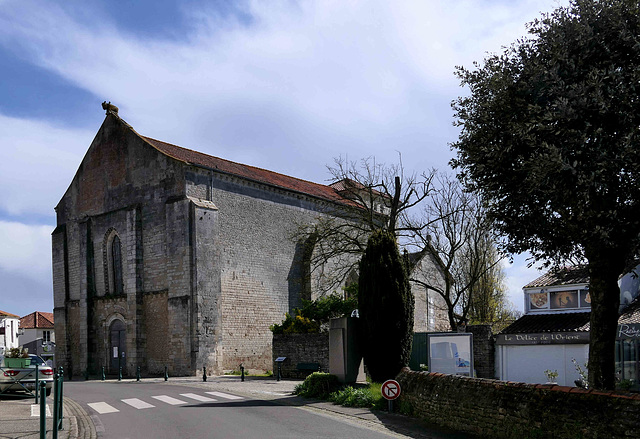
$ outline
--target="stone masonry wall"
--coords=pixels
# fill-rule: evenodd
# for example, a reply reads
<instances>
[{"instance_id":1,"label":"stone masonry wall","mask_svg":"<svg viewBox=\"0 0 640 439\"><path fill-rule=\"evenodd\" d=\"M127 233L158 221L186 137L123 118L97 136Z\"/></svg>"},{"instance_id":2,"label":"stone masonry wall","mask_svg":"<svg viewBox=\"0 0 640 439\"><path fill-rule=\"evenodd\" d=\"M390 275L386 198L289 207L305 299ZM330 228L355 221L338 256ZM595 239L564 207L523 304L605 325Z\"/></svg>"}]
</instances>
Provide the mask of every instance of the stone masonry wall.
<instances>
[{"instance_id":1,"label":"stone masonry wall","mask_svg":"<svg viewBox=\"0 0 640 439\"><path fill-rule=\"evenodd\" d=\"M468 325L466 331L473 334L473 345L474 367L478 378L495 378L495 345L491 325Z\"/></svg>"},{"instance_id":2,"label":"stone masonry wall","mask_svg":"<svg viewBox=\"0 0 640 439\"><path fill-rule=\"evenodd\" d=\"M302 286L295 278L302 272L296 265L296 243L293 236L300 225L317 221L317 216L322 215L322 202L252 182L208 171L202 170L200 174L189 175L188 180L193 183L187 189L187 196L200 198L209 197L218 209L220 281L221 287L220 301L222 370L237 370L241 363L248 369L272 370L273 366L272 357L272 335L268 326L282 321L286 312L291 311L291 305L299 303Z\"/></svg>"},{"instance_id":3,"label":"stone masonry wall","mask_svg":"<svg viewBox=\"0 0 640 439\"><path fill-rule=\"evenodd\" d=\"M414 372L404 368L397 378L402 390L398 403L401 410L428 422L456 430L493 438L511 438L516 439L537 437L544 438L602 438L615 439L640 438L640 394L634 393L588 391L573 387L517 383L423 372Z\"/></svg>"},{"instance_id":4,"label":"stone masonry wall","mask_svg":"<svg viewBox=\"0 0 640 439\"><path fill-rule=\"evenodd\" d=\"M144 341L146 356L146 371L142 371L154 375L160 374L164 372L164 366L168 364L168 352L170 348L167 343L168 339L168 320L167 293L165 292L146 294L143 299L143 303Z\"/></svg>"},{"instance_id":5,"label":"stone masonry wall","mask_svg":"<svg viewBox=\"0 0 640 439\"><path fill-rule=\"evenodd\" d=\"M142 294L168 290L166 260L175 260L172 247L166 240L166 201L184 195L183 165L157 152L122 122L108 115L103 125L97 134L69 188L56 208L58 229L53 239L54 281L54 299L57 320L68 323L59 326L65 339L59 346L60 365L76 374L83 373L87 367L104 365L103 343L100 323L111 319L114 315L110 307L92 303L112 294L108 289L107 262L104 251L105 235L110 230L115 230L122 242L123 278L127 312L126 330L129 360L144 367L147 355L141 349L144 344L142 313ZM190 335L187 330L185 343L179 343L186 348L186 361L182 357L177 367L183 372L191 370ZM176 315L174 320L182 327L189 327L189 316ZM189 285L192 275L187 265L181 273L181 281ZM175 282L176 290L183 290L179 282ZM89 321L93 327L86 327ZM177 296L185 293L177 291Z\"/></svg>"},{"instance_id":6,"label":"stone masonry wall","mask_svg":"<svg viewBox=\"0 0 640 439\"><path fill-rule=\"evenodd\" d=\"M282 357L288 357L283 363L281 369L283 378L303 378L312 373L314 371L298 371L296 368L298 363L319 363L321 371L326 372L329 370L329 332L324 333L308 334L273 334L273 358ZM274 374L276 373L277 367L274 363Z\"/></svg>"}]
</instances>

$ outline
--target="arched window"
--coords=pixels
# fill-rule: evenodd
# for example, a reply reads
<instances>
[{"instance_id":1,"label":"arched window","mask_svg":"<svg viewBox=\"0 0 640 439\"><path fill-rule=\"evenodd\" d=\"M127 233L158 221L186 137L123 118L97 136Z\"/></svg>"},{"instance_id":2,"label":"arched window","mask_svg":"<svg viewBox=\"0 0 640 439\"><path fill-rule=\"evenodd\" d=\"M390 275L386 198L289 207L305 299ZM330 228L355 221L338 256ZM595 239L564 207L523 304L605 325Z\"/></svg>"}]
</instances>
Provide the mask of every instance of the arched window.
<instances>
[{"instance_id":1,"label":"arched window","mask_svg":"<svg viewBox=\"0 0 640 439\"><path fill-rule=\"evenodd\" d=\"M111 246L111 262L112 272L113 294L118 295L123 294L123 280L122 269L121 246L120 238L116 235L112 241Z\"/></svg>"},{"instance_id":2,"label":"arched window","mask_svg":"<svg viewBox=\"0 0 640 439\"><path fill-rule=\"evenodd\" d=\"M122 258L122 247L120 238L115 230L112 228L106 232L103 250L105 277L105 294L118 295L124 295L123 263Z\"/></svg>"}]
</instances>

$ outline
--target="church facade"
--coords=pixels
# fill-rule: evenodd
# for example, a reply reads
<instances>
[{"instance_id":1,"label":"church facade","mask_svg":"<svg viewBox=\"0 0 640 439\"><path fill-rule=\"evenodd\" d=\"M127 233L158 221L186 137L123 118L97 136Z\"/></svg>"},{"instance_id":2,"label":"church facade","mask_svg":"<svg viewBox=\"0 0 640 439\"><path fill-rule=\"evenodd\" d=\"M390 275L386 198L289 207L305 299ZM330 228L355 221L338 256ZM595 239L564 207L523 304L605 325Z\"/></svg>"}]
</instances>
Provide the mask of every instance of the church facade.
<instances>
[{"instance_id":1,"label":"church facade","mask_svg":"<svg viewBox=\"0 0 640 439\"><path fill-rule=\"evenodd\" d=\"M114 374L121 366L124 374L134 375L140 366L143 374L162 374L166 365L170 375L192 375L206 366L209 374L238 369L240 363L247 369L272 370L270 326L311 295L307 244L293 239L300 224L309 224L332 210L353 207L353 202L341 197L335 188L232 162L142 136L118 116L116 107L110 107L74 178L56 208L57 226L52 235L54 305L57 363L74 375L99 373L102 367Z\"/></svg>"}]
</instances>

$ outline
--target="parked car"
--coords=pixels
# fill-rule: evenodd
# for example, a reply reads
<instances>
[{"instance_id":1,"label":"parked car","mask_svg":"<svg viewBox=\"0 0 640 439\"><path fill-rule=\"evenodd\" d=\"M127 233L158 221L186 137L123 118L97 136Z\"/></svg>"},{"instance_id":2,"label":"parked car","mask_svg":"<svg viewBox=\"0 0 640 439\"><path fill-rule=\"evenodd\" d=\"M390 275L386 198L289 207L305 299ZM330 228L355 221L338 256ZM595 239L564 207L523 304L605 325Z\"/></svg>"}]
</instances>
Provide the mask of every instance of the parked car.
<instances>
[{"instance_id":1,"label":"parked car","mask_svg":"<svg viewBox=\"0 0 640 439\"><path fill-rule=\"evenodd\" d=\"M35 375L36 363L38 366L38 380L46 382L46 396L50 395L53 384L54 373L52 368L46 365L46 362L39 356L30 354L31 364L23 368L11 368L5 367L4 357L2 357L2 366L0 366L0 393L8 392L29 391L35 390Z\"/></svg>"}]
</instances>

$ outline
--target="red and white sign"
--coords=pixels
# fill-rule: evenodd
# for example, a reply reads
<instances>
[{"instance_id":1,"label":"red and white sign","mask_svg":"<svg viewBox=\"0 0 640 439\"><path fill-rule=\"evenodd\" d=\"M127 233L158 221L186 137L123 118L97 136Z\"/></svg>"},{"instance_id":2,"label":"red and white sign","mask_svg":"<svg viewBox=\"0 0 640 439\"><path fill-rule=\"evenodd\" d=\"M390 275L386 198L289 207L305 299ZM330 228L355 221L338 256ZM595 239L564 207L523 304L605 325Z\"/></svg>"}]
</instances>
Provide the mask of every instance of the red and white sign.
<instances>
[{"instance_id":1,"label":"red and white sign","mask_svg":"<svg viewBox=\"0 0 640 439\"><path fill-rule=\"evenodd\" d=\"M393 380L387 380L382 384L381 391L383 397L388 400L394 400L400 396L401 390L400 385L397 381Z\"/></svg>"}]
</instances>

